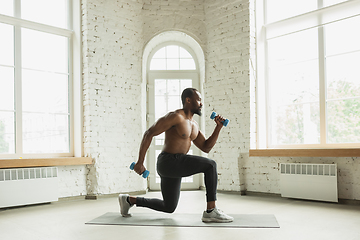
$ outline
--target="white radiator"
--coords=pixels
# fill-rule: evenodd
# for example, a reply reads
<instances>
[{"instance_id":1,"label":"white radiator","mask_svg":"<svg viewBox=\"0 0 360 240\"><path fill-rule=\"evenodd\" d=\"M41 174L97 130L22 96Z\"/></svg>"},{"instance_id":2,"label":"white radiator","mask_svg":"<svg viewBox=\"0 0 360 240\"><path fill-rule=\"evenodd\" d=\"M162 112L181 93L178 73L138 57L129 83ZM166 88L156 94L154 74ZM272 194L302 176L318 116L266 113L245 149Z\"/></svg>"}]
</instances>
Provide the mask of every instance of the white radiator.
<instances>
[{"instance_id":1,"label":"white radiator","mask_svg":"<svg viewBox=\"0 0 360 240\"><path fill-rule=\"evenodd\" d=\"M58 201L58 179L57 177L58 173L56 167L42 167L38 168L24 168L4 169L0 169L0 208L33 204L49 202Z\"/></svg>"},{"instance_id":2,"label":"white radiator","mask_svg":"<svg viewBox=\"0 0 360 240\"><path fill-rule=\"evenodd\" d=\"M338 202L337 175L337 164L313 164L291 163L281 163L280 170L281 171L280 178L281 197L303 199L325 201Z\"/></svg>"}]
</instances>

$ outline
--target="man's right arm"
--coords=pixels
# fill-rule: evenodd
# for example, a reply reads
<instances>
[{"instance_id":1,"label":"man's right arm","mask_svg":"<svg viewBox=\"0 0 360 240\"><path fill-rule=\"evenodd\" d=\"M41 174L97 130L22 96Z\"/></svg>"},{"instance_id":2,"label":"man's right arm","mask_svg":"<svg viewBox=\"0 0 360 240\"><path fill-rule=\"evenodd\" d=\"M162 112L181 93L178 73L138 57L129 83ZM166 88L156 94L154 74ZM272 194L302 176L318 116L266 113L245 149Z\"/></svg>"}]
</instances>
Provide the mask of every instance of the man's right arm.
<instances>
[{"instance_id":1,"label":"man's right arm","mask_svg":"<svg viewBox=\"0 0 360 240\"><path fill-rule=\"evenodd\" d=\"M176 125L182 120L182 116L180 114L173 112L172 112L161 118L144 133L140 147L138 160L134 167L135 172L139 174L141 174L146 170L143 164L144 162L146 153L151 143L153 137L158 135L166 131L172 127L172 126Z\"/></svg>"},{"instance_id":2,"label":"man's right arm","mask_svg":"<svg viewBox=\"0 0 360 240\"><path fill-rule=\"evenodd\" d=\"M222 116L219 115L215 117L214 121L216 122L216 126L211 136L207 139L205 139L205 137L201 131L199 131L199 133L197 137L193 142L199 149L206 153L209 153L210 151L214 146L218 138L220 131L221 130L223 126L222 122L225 120Z\"/></svg>"}]
</instances>

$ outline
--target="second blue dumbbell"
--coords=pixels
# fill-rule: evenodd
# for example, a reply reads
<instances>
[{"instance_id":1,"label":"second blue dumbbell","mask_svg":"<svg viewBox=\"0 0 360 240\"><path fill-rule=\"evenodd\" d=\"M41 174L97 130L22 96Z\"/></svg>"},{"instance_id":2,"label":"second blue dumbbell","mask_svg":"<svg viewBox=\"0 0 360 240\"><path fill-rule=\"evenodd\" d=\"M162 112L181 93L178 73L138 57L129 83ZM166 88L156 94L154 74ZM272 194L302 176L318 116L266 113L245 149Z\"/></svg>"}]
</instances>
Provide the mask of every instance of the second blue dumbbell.
<instances>
[{"instance_id":1,"label":"second blue dumbbell","mask_svg":"<svg viewBox=\"0 0 360 240\"><path fill-rule=\"evenodd\" d=\"M145 178L147 178L148 177L150 172L147 170L146 170L142 173L142 177ZM135 162L134 162L130 165L130 169L133 170L134 170Z\"/></svg>"},{"instance_id":2,"label":"second blue dumbbell","mask_svg":"<svg viewBox=\"0 0 360 240\"><path fill-rule=\"evenodd\" d=\"M229 121L228 119L224 119L226 120L222 121L224 127L225 126L226 127L228 125ZM211 116L209 117L212 119L213 119L217 116L216 112L212 112Z\"/></svg>"}]
</instances>

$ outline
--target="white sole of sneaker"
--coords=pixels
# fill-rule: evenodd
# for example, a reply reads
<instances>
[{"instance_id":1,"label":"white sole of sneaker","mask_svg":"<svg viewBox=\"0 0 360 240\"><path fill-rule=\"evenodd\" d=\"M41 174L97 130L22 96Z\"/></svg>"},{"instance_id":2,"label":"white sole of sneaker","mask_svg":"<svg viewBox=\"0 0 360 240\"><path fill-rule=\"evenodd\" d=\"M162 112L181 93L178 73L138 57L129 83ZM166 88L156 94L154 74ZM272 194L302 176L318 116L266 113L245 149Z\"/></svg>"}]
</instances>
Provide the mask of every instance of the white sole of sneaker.
<instances>
[{"instance_id":1,"label":"white sole of sneaker","mask_svg":"<svg viewBox=\"0 0 360 240\"><path fill-rule=\"evenodd\" d=\"M226 223L233 222L233 220L231 219L224 219L208 218L202 218L202 221L206 223Z\"/></svg>"}]
</instances>

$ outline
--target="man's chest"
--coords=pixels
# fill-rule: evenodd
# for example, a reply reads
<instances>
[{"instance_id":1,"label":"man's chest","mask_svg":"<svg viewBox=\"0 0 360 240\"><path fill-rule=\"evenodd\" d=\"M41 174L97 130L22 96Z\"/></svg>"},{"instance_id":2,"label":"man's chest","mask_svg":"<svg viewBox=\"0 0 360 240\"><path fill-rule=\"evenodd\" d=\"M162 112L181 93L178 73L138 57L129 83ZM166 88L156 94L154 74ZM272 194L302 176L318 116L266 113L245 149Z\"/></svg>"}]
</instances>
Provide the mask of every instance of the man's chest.
<instances>
[{"instance_id":1,"label":"man's chest","mask_svg":"<svg viewBox=\"0 0 360 240\"><path fill-rule=\"evenodd\" d=\"M198 126L195 121L186 120L185 121L175 126L177 133L181 138L188 139L190 138L192 140L196 139L197 136L199 131Z\"/></svg>"}]
</instances>

